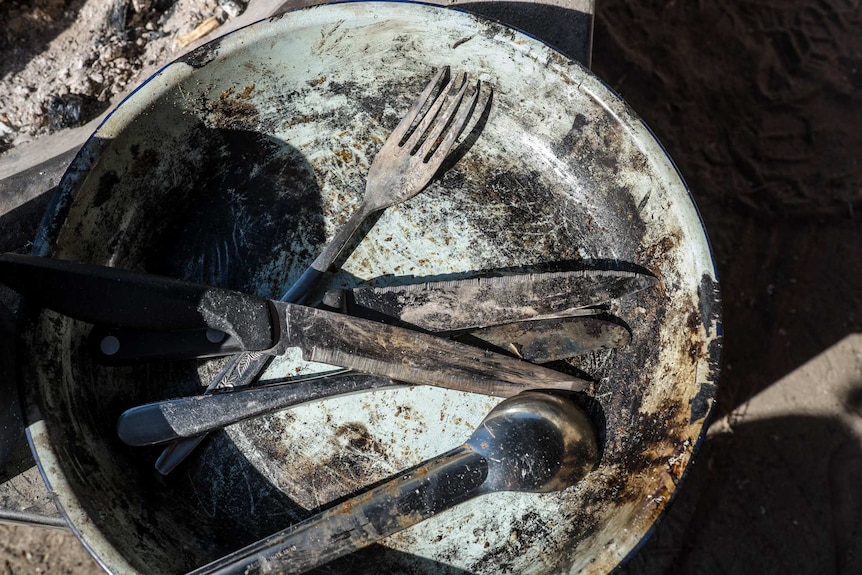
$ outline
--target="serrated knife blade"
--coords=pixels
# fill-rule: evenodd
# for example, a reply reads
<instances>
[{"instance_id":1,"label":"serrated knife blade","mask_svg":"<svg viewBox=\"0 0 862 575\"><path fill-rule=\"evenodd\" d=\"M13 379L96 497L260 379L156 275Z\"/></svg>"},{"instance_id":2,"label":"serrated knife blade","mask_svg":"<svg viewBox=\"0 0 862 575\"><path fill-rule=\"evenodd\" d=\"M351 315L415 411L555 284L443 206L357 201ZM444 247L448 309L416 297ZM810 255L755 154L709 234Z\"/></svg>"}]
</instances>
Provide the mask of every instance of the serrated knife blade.
<instances>
[{"instance_id":1,"label":"serrated knife blade","mask_svg":"<svg viewBox=\"0 0 862 575\"><path fill-rule=\"evenodd\" d=\"M588 308L655 286L657 278L647 274L627 271L579 270L575 271L519 274L382 287L358 287L348 290L332 290L325 295L323 303L353 316L373 319L394 318L404 323L426 330L441 333L480 328L532 319L548 319L591 314Z\"/></svg>"}]
</instances>

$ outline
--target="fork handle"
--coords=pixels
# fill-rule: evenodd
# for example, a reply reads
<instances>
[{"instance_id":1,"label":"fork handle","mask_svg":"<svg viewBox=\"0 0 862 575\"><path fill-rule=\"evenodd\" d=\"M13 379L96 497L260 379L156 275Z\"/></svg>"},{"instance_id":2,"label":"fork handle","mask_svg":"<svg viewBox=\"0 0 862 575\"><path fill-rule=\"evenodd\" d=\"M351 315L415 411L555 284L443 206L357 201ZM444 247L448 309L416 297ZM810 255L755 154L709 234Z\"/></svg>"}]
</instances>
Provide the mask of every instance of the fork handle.
<instances>
[{"instance_id":1,"label":"fork handle","mask_svg":"<svg viewBox=\"0 0 862 575\"><path fill-rule=\"evenodd\" d=\"M282 296L281 301L304 304L324 275L328 271L362 223L373 211L368 210L364 202L358 210L354 212L314 261L293 284L289 290Z\"/></svg>"},{"instance_id":2,"label":"fork handle","mask_svg":"<svg viewBox=\"0 0 862 575\"><path fill-rule=\"evenodd\" d=\"M330 240L323 250L313 262L310 267L321 272L326 272L331 268L353 236L365 220L376 211L380 211L381 208L375 209L369 207L367 203L363 202L359 207L340 228L336 235Z\"/></svg>"}]
</instances>

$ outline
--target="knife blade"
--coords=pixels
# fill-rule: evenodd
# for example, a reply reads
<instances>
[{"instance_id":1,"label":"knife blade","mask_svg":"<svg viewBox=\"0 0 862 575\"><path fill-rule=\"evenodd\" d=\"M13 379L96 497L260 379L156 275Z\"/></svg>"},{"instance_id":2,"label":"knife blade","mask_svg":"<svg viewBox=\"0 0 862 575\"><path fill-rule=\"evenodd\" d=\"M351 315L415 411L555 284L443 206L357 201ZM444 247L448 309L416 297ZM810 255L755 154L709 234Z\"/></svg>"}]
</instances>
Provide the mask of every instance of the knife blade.
<instances>
[{"instance_id":1,"label":"knife blade","mask_svg":"<svg viewBox=\"0 0 862 575\"><path fill-rule=\"evenodd\" d=\"M429 385L506 398L528 389L555 389L580 392L590 386L588 381L515 358L417 331L319 309L282 302L269 302L274 307L280 336L278 345L265 353L282 354L289 348L299 347L305 360L343 367L358 372L384 376L406 383Z\"/></svg>"},{"instance_id":2,"label":"knife blade","mask_svg":"<svg viewBox=\"0 0 862 575\"><path fill-rule=\"evenodd\" d=\"M541 364L573 357L598 350L618 348L628 345L631 341L631 332L623 325L602 317L578 317L529 320L492 326L466 332L453 337L458 341L476 346L490 345L492 350L498 350L534 363Z\"/></svg>"},{"instance_id":3,"label":"knife blade","mask_svg":"<svg viewBox=\"0 0 862 575\"><path fill-rule=\"evenodd\" d=\"M375 319L382 317L396 318L401 322L430 331L443 332L480 328L529 319L568 317L582 313L584 309L632 294L655 285L658 279L646 274L626 271L604 270L579 270L573 271L506 275L383 287L359 287L348 290L331 290L324 295L324 304L354 316Z\"/></svg>"}]
</instances>

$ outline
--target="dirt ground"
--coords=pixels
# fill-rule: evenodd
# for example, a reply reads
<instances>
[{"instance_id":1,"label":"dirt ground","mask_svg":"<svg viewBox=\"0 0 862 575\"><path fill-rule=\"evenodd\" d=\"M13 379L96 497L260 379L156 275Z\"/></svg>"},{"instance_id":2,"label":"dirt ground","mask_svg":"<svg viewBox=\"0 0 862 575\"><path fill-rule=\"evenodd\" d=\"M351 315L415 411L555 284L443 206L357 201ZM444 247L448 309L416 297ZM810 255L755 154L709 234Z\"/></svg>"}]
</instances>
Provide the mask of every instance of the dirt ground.
<instances>
[{"instance_id":1,"label":"dirt ground","mask_svg":"<svg viewBox=\"0 0 862 575\"><path fill-rule=\"evenodd\" d=\"M597 0L592 69L627 100L663 142L691 188L712 241L724 299L724 336L723 369L715 420L719 419L849 335L862 332L862 229L862 7L859 0L731 0L719 3L669 0ZM0 151L98 113L135 78L136 71L152 62L168 60L177 49L175 39L209 17L229 18L227 3L213 0L148 0L103 2L95 0L0 0ZM0 569L7 573L90 573L98 570L69 533L0 525ZM742 441L707 442L695 469L710 469L711 477L695 477L690 524L696 525L717 514L709 499L722 495L722 476L743 460L756 467L757 458L741 459ZM670 549L644 549L667 559L631 572L670 573L712 573L694 551L709 542L695 531L678 536ZM792 550L792 539L759 553L770 560ZM749 572L778 572L781 562L755 566ZM716 533L731 533L739 528L728 518ZM785 572L809 573L784 564Z\"/></svg>"},{"instance_id":2,"label":"dirt ground","mask_svg":"<svg viewBox=\"0 0 862 575\"><path fill-rule=\"evenodd\" d=\"M0 571L5 575L43 574L50 575L72 575L102 572L71 533L64 531L37 527L0 524Z\"/></svg>"},{"instance_id":3,"label":"dirt ground","mask_svg":"<svg viewBox=\"0 0 862 575\"><path fill-rule=\"evenodd\" d=\"M96 117L129 88L143 79L139 76L142 69L167 62L180 53L184 47L177 41L210 17L223 23L242 6L238 1L220 2L213 0L113 0L109 1L77 0L0 0L0 55L0 151L28 142L34 138L63 128L76 126ZM234 6L226 10L222 6Z\"/></svg>"},{"instance_id":4,"label":"dirt ground","mask_svg":"<svg viewBox=\"0 0 862 575\"><path fill-rule=\"evenodd\" d=\"M718 3L703 2L598 0L592 69L622 95L657 134L685 177L705 221L716 259L723 298L724 344L715 426L725 426L705 441L676 502L655 533L625 571L630 574L683 573L862 573L859 533L862 509L858 502L860 435L849 431L838 414L846 411L850 423L858 426L862 355L858 334L862 333L862 276L860 212L862 205L862 11L859 0L734 0ZM822 414L808 408L822 399L836 373L845 374L846 393ZM755 421L746 414L757 411L771 416ZM841 486L848 481L857 487L849 492Z\"/></svg>"},{"instance_id":5,"label":"dirt ground","mask_svg":"<svg viewBox=\"0 0 862 575\"><path fill-rule=\"evenodd\" d=\"M859 256L862 199L862 6L858 0L736 0L720 3L599 0L592 68L644 118L674 159L690 187L704 219L717 262L724 303L724 370L719 398L720 409L724 414L846 335L859 332L862 297Z\"/></svg>"}]
</instances>

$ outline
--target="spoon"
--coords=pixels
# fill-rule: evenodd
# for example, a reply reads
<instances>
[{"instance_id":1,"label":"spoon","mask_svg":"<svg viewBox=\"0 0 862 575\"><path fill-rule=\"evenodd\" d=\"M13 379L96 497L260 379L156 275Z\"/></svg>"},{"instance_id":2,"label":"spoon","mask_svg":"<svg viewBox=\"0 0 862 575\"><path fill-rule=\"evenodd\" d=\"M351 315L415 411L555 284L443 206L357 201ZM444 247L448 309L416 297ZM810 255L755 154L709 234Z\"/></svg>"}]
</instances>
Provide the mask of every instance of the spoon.
<instances>
[{"instance_id":1,"label":"spoon","mask_svg":"<svg viewBox=\"0 0 862 575\"><path fill-rule=\"evenodd\" d=\"M427 461L379 485L295 525L267 537L193 571L190 575L275 572L289 574L303 573L418 523L471 498L498 491L532 492L541 493L562 490L582 479L595 465L598 459L598 444L593 424L583 411L567 399L544 392L526 392L500 402L487 416L463 445Z\"/></svg>"}]
</instances>

